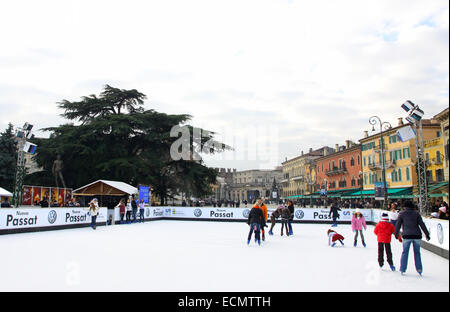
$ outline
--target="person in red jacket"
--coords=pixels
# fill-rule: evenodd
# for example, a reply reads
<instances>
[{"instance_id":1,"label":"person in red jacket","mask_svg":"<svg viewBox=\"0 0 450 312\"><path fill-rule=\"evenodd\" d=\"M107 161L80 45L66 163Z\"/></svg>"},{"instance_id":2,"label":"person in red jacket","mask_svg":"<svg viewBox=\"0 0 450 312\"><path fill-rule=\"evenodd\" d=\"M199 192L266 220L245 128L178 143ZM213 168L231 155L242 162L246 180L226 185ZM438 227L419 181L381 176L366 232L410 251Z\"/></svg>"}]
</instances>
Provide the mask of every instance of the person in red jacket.
<instances>
[{"instance_id":1,"label":"person in red jacket","mask_svg":"<svg viewBox=\"0 0 450 312\"><path fill-rule=\"evenodd\" d=\"M383 212L381 216L381 220L376 226L373 232L377 235L378 247L378 261L380 268L384 266L384 250L386 251L386 255L388 264L389 264L392 271L395 271L395 267L393 264L391 247L390 242L391 244L391 238L395 231L395 228L393 224L389 222L389 216L387 212ZM399 240L401 243L401 236L399 236Z\"/></svg>"},{"instance_id":2,"label":"person in red jacket","mask_svg":"<svg viewBox=\"0 0 450 312\"><path fill-rule=\"evenodd\" d=\"M264 202L265 201L261 201L261 203L260 208L262 209L264 217L265 224L267 224L268 216L268 209ZM265 234L264 225L261 229L262 239L264 242L265 240Z\"/></svg>"}]
</instances>

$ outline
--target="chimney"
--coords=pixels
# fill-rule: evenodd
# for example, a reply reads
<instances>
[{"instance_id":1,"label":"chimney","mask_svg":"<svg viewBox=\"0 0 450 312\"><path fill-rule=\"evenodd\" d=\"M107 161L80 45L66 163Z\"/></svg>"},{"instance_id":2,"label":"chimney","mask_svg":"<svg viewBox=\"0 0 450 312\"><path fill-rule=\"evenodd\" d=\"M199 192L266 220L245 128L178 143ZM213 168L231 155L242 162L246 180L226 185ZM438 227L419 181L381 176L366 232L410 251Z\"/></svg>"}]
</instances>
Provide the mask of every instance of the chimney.
<instances>
[{"instance_id":1,"label":"chimney","mask_svg":"<svg viewBox=\"0 0 450 312\"><path fill-rule=\"evenodd\" d=\"M370 135L368 135L368 131L364 131L364 138L366 138Z\"/></svg>"},{"instance_id":2,"label":"chimney","mask_svg":"<svg viewBox=\"0 0 450 312\"><path fill-rule=\"evenodd\" d=\"M350 148L350 140L347 140L345 141L346 145L346 149Z\"/></svg>"},{"instance_id":3,"label":"chimney","mask_svg":"<svg viewBox=\"0 0 450 312\"><path fill-rule=\"evenodd\" d=\"M335 148L336 152L339 152L339 144L335 144Z\"/></svg>"},{"instance_id":4,"label":"chimney","mask_svg":"<svg viewBox=\"0 0 450 312\"><path fill-rule=\"evenodd\" d=\"M303 149L301 152L301 156L305 155L304 154Z\"/></svg>"},{"instance_id":5,"label":"chimney","mask_svg":"<svg viewBox=\"0 0 450 312\"><path fill-rule=\"evenodd\" d=\"M309 150L309 153L312 153L313 149L311 147Z\"/></svg>"},{"instance_id":6,"label":"chimney","mask_svg":"<svg viewBox=\"0 0 450 312\"><path fill-rule=\"evenodd\" d=\"M400 126L404 124L401 116L399 119L398 117L398 126Z\"/></svg>"}]
</instances>

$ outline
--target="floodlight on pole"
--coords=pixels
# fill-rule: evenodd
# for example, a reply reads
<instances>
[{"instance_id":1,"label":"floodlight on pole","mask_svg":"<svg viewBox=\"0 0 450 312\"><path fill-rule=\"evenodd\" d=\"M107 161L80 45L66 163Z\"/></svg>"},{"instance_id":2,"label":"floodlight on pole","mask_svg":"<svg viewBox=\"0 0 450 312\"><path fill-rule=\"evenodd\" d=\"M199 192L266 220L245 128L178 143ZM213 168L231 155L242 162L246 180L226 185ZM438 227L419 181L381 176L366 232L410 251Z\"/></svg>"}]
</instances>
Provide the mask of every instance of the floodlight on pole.
<instances>
[{"instance_id":1,"label":"floodlight on pole","mask_svg":"<svg viewBox=\"0 0 450 312\"><path fill-rule=\"evenodd\" d=\"M16 132L16 136L18 143L18 149L16 170L14 190L13 199L13 203L17 208L22 202L23 190L23 186L24 178L26 173L25 162L25 153L34 154L36 150L37 145L27 142L26 140L31 137L31 131L33 127L30 123L26 122L22 128L18 128Z\"/></svg>"},{"instance_id":2,"label":"floodlight on pole","mask_svg":"<svg viewBox=\"0 0 450 312\"><path fill-rule=\"evenodd\" d=\"M418 177L419 208L421 212L427 211L428 207L428 190L426 172L426 168L423 137L422 118L425 112L419 108L419 106L408 100L400 106L409 114L405 119L410 123L411 123L414 128L416 136L415 143L416 147L417 163L416 162Z\"/></svg>"}]
</instances>

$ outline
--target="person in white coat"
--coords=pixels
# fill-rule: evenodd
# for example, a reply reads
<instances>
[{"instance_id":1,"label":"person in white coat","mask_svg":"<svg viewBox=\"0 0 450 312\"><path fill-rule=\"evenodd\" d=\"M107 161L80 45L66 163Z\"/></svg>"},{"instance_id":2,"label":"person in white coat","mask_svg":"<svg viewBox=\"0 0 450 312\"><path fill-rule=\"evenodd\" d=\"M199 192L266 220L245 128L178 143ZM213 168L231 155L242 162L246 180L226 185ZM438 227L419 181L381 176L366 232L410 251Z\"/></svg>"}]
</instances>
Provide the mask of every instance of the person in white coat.
<instances>
[{"instance_id":1,"label":"person in white coat","mask_svg":"<svg viewBox=\"0 0 450 312\"><path fill-rule=\"evenodd\" d=\"M129 224L131 223L131 219L132 207L130 198L128 198L126 206L126 223Z\"/></svg>"},{"instance_id":2,"label":"person in white coat","mask_svg":"<svg viewBox=\"0 0 450 312\"><path fill-rule=\"evenodd\" d=\"M90 225L95 231L96 227L96 220L100 209L99 207L97 198L95 198L90 202L89 203L89 207L88 209L91 216L91 225Z\"/></svg>"}]
</instances>

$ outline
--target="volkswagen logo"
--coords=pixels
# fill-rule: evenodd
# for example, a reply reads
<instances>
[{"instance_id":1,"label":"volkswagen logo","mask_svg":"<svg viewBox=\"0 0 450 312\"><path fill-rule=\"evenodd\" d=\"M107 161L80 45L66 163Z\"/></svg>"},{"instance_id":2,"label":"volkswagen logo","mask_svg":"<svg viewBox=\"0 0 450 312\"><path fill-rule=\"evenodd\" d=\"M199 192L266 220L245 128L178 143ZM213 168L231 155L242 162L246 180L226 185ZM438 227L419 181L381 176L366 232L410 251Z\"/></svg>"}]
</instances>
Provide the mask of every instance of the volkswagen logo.
<instances>
[{"instance_id":1,"label":"volkswagen logo","mask_svg":"<svg viewBox=\"0 0 450 312\"><path fill-rule=\"evenodd\" d=\"M304 215L304 212L301 210L297 210L295 213L295 217L298 219L303 219Z\"/></svg>"},{"instance_id":2,"label":"volkswagen logo","mask_svg":"<svg viewBox=\"0 0 450 312\"><path fill-rule=\"evenodd\" d=\"M50 224L52 224L56 221L57 217L57 214L55 210L51 210L48 215L48 220Z\"/></svg>"},{"instance_id":3,"label":"volkswagen logo","mask_svg":"<svg viewBox=\"0 0 450 312\"><path fill-rule=\"evenodd\" d=\"M197 209L194 210L194 214L196 217L200 217L202 214L202 210L197 208Z\"/></svg>"},{"instance_id":4,"label":"volkswagen logo","mask_svg":"<svg viewBox=\"0 0 450 312\"><path fill-rule=\"evenodd\" d=\"M439 223L437 226L437 232L438 240L440 244L443 244L444 238L444 234L442 225Z\"/></svg>"},{"instance_id":5,"label":"volkswagen logo","mask_svg":"<svg viewBox=\"0 0 450 312\"><path fill-rule=\"evenodd\" d=\"M245 209L242 213L242 214L244 218L248 218L250 211L249 209Z\"/></svg>"}]
</instances>

